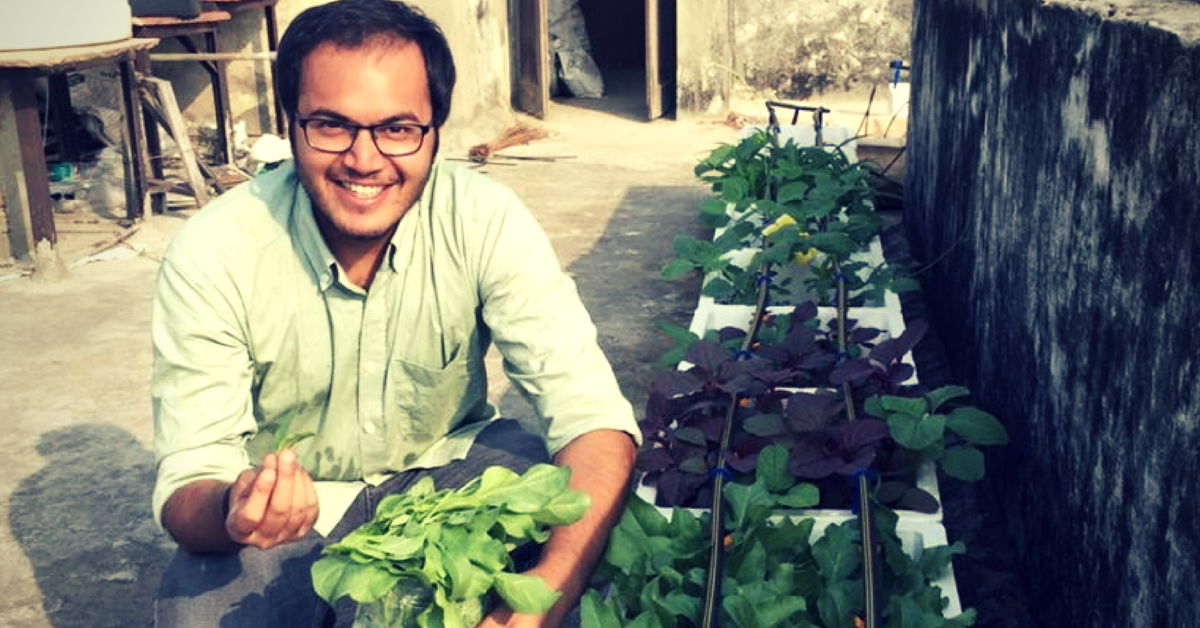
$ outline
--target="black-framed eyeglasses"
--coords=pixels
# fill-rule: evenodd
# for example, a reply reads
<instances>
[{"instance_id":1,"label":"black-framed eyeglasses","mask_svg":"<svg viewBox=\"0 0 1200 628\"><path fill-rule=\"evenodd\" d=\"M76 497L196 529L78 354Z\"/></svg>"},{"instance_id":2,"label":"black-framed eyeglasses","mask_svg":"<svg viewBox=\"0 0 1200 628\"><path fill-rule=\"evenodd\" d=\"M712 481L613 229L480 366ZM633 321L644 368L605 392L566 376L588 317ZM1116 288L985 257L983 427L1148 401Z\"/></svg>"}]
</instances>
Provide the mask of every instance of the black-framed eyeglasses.
<instances>
[{"instance_id":1,"label":"black-framed eyeglasses","mask_svg":"<svg viewBox=\"0 0 1200 628\"><path fill-rule=\"evenodd\" d=\"M424 138L433 127L429 125L393 122L376 125L358 125L353 123L318 117L298 118L297 123L303 131L307 144L313 149L321 152L339 154L352 150L360 131L367 130L380 153L389 157L400 157L414 154L421 149Z\"/></svg>"}]
</instances>

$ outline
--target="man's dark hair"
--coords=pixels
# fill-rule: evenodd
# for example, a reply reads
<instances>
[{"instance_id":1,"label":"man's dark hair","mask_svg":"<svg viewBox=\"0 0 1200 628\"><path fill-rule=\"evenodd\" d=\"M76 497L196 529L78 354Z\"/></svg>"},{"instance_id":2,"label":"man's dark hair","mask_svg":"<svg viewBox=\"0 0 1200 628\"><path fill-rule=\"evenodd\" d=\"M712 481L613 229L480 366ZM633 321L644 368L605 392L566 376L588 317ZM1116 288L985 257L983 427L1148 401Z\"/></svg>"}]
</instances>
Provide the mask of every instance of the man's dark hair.
<instances>
[{"instance_id":1,"label":"man's dark hair","mask_svg":"<svg viewBox=\"0 0 1200 628\"><path fill-rule=\"evenodd\" d=\"M449 114L456 73L451 51L442 30L421 11L397 0L339 0L305 10L292 21L279 42L275 72L278 96L290 120L295 116L298 105L302 66L305 58L322 43L330 42L340 47L358 48L375 36L385 36L416 43L421 50L425 63L433 115L432 126L441 127Z\"/></svg>"}]
</instances>

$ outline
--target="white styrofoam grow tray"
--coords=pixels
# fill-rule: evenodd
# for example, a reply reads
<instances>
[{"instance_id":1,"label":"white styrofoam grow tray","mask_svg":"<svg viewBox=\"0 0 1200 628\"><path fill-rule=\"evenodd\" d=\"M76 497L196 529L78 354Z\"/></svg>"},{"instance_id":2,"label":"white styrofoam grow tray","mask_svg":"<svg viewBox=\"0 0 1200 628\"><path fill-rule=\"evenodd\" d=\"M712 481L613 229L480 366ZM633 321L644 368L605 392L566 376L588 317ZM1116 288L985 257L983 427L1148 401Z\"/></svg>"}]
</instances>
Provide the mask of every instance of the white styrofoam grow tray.
<instances>
[{"instance_id":1,"label":"white styrofoam grow tray","mask_svg":"<svg viewBox=\"0 0 1200 628\"><path fill-rule=\"evenodd\" d=\"M917 469L915 481L916 487L927 492L937 500L938 506L937 510L931 513L923 513L907 510L895 510L901 522L927 522L940 523L943 518L943 510L936 469L936 464L929 460ZM803 508L801 509L788 509L785 513L789 516L836 518L845 518L854 516L849 509L815 508ZM669 518L672 507L659 506L656 502L658 487L644 483L644 475L638 474L635 489L636 494L648 503L655 506ZM693 515L698 516L710 508L687 508Z\"/></svg>"}]
</instances>

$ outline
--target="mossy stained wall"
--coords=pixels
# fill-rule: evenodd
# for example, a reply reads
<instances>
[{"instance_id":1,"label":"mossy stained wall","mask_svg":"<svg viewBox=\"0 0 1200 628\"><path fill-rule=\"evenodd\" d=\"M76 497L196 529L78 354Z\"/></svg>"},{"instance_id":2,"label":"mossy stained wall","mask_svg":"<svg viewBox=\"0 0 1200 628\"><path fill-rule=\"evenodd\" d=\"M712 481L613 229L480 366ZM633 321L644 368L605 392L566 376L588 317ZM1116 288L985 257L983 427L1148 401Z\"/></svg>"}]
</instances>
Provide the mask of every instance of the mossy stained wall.
<instances>
[{"instance_id":1,"label":"mossy stained wall","mask_svg":"<svg viewBox=\"0 0 1200 628\"><path fill-rule=\"evenodd\" d=\"M1176 32L1069 6L1043 6L1038 0L915 0L906 220L916 255L930 265L920 276L956 371L975 393L977 403L1002 417L1014 440L987 461L1041 625L1129 628L1200 624L1200 318L1200 45Z\"/></svg>"}]
</instances>

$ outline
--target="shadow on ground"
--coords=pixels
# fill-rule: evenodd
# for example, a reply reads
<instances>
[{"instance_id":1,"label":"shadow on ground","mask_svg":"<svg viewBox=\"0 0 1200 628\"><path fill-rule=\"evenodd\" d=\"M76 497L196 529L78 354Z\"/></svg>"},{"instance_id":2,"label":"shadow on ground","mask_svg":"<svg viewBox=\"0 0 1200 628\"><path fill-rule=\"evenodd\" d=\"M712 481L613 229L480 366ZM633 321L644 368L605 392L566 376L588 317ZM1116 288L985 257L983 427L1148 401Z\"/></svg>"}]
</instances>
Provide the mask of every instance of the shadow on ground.
<instances>
[{"instance_id":1,"label":"shadow on ground","mask_svg":"<svg viewBox=\"0 0 1200 628\"><path fill-rule=\"evenodd\" d=\"M10 526L32 566L44 599L44 612L54 628L134 628L152 625L152 606L155 589L174 546L153 524L150 501L154 478L153 456L130 433L112 426L89 424L55 430L42 435L37 450L45 459L45 469L23 480L10 501Z\"/></svg>"}]
</instances>

